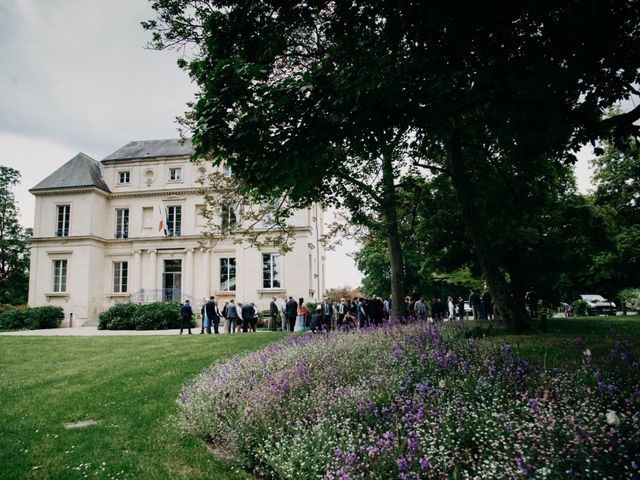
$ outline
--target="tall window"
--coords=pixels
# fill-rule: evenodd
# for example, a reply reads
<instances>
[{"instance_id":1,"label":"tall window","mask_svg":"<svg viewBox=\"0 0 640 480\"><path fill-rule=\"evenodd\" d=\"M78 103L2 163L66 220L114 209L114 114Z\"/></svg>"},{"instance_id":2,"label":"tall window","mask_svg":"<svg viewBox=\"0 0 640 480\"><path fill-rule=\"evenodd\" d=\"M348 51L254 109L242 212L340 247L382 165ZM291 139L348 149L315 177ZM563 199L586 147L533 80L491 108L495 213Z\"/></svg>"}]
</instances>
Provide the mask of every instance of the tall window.
<instances>
[{"instance_id":1,"label":"tall window","mask_svg":"<svg viewBox=\"0 0 640 480\"><path fill-rule=\"evenodd\" d=\"M220 258L220 291L236 291L236 260L233 256L228 258Z\"/></svg>"},{"instance_id":2,"label":"tall window","mask_svg":"<svg viewBox=\"0 0 640 480\"><path fill-rule=\"evenodd\" d=\"M53 292L60 293L66 292L67 276L67 260L53 260Z\"/></svg>"},{"instance_id":3,"label":"tall window","mask_svg":"<svg viewBox=\"0 0 640 480\"><path fill-rule=\"evenodd\" d=\"M57 205L57 222L56 237L64 237L69 236L70 207L70 205Z\"/></svg>"},{"instance_id":4,"label":"tall window","mask_svg":"<svg viewBox=\"0 0 640 480\"><path fill-rule=\"evenodd\" d=\"M236 215L235 208L233 204L223 204L222 207L221 218L222 216L222 230L227 231L231 229L236 223Z\"/></svg>"},{"instance_id":5,"label":"tall window","mask_svg":"<svg viewBox=\"0 0 640 480\"><path fill-rule=\"evenodd\" d=\"M116 209L116 225L115 238L128 238L129 212L129 208L123 208L121 209Z\"/></svg>"},{"instance_id":6,"label":"tall window","mask_svg":"<svg viewBox=\"0 0 640 480\"><path fill-rule=\"evenodd\" d=\"M276 254L263 254L263 288L281 288L280 258L280 255Z\"/></svg>"},{"instance_id":7,"label":"tall window","mask_svg":"<svg viewBox=\"0 0 640 480\"><path fill-rule=\"evenodd\" d=\"M169 171L169 177L170 181L181 181L182 179L182 168L180 167L176 167L174 168L170 168Z\"/></svg>"},{"instance_id":8,"label":"tall window","mask_svg":"<svg viewBox=\"0 0 640 480\"><path fill-rule=\"evenodd\" d=\"M284 199L276 199L271 202L268 208L270 209L264 213L266 214L263 216L262 223L263 227L268 228L273 227L276 223L280 213L280 210L283 204Z\"/></svg>"},{"instance_id":9,"label":"tall window","mask_svg":"<svg viewBox=\"0 0 640 480\"><path fill-rule=\"evenodd\" d=\"M124 261L117 262L113 262L113 293L126 293L128 284L128 262Z\"/></svg>"},{"instance_id":10,"label":"tall window","mask_svg":"<svg viewBox=\"0 0 640 480\"><path fill-rule=\"evenodd\" d=\"M181 236L181 206L168 206L167 209L167 224L169 236Z\"/></svg>"},{"instance_id":11,"label":"tall window","mask_svg":"<svg viewBox=\"0 0 640 480\"><path fill-rule=\"evenodd\" d=\"M121 171L119 172L118 173L118 183L121 184L129 184L130 182L130 171Z\"/></svg>"}]
</instances>

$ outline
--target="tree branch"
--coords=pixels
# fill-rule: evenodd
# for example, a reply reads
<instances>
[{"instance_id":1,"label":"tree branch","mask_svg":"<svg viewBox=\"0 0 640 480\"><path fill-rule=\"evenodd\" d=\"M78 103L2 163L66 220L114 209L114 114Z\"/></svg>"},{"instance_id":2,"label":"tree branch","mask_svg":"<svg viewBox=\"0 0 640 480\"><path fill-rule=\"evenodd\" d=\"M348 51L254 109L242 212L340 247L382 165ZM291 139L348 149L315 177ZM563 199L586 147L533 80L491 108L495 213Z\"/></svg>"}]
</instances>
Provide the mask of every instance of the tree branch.
<instances>
[{"instance_id":1,"label":"tree branch","mask_svg":"<svg viewBox=\"0 0 640 480\"><path fill-rule=\"evenodd\" d=\"M451 175L450 171L445 168L439 167L432 165L421 163L417 160L414 160L412 165L430 170L434 172L442 173L448 176L452 176Z\"/></svg>"},{"instance_id":2,"label":"tree branch","mask_svg":"<svg viewBox=\"0 0 640 480\"><path fill-rule=\"evenodd\" d=\"M337 172L336 176L362 189L371 196L371 198L379 204L382 204L382 198L375 192L371 186L348 175L342 172Z\"/></svg>"},{"instance_id":3,"label":"tree branch","mask_svg":"<svg viewBox=\"0 0 640 480\"><path fill-rule=\"evenodd\" d=\"M630 126L636 121L640 118L640 104L633 109L628 112L610 117L600 121L595 126L597 130L603 130L614 129L619 127Z\"/></svg>"}]
</instances>

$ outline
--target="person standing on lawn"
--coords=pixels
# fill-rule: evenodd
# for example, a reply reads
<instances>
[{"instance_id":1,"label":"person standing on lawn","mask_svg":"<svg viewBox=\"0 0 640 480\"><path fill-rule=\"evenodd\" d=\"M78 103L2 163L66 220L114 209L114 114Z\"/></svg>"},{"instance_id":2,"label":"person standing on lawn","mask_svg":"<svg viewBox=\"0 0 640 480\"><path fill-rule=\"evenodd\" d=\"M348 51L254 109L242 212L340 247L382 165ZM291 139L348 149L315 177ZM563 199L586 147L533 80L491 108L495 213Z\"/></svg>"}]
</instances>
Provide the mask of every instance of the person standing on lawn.
<instances>
[{"instance_id":1,"label":"person standing on lawn","mask_svg":"<svg viewBox=\"0 0 640 480\"><path fill-rule=\"evenodd\" d=\"M204 302L201 308L201 317L202 321L201 326L201 330L200 334L204 334L206 329L207 334L211 334L211 323L206 310L206 305L207 303L205 298L205 304Z\"/></svg>"},{"instance_id":2,"label":"person standing on lawn","mask_svg":"<svg viewBox=\"0 0 640 480\"><path fill-rule=\"evenodd\" d=\"M299 332L304 332L306 329L306 320L308 312L306 305L304 305L304 301L302 297L300 297L298 303L297 312L297 316L294 328L294 331Z\"/></svg>"},{"instance_id":3,"label":"person standing on lawn","mask_svg":"<svg viewBox=\"0 0 640 480\"><path fill-rule=\"evenodd\" d=\"M240 304L239 305L241 308L241 313L240 315L242 319L242 332L246 334L249 330L250 321L253 316L253 308L251 304L247 302L248 303Z\"/></svg>"},{"instance_id":4,"label":"person standing on lawn","mask_svg":"<svg viewBox=\"0 0 640 480\"><path fill-rule=\"evenodd\" d=\"M270 305L270 330L272 331L276 331L277 329L276 324L278 312L277 297L273 296Z\"/></svg>"},{"instance_id":5,"label":"person standing on lawn","mask_svg":"<svg viewBox=\"0 0 640 480\"><path fill-rule=\"evenodd\" d=\"M458 315L459 319L462 323L465 317L465 302L462 296L459 296L457 304Z\"/></svg>"},{"instance_id":6,"label":"person standing on lawn","mask_svg":"<svg viewBox=\"0 0 640 480\"><path fill-rule=\"evenodd\" d=\"M206 332L211 335L211 325L213 325L215 334L219 334L219 325L221 317L221 313L215 301L215 296L210 296L209 301L205 305L205 312L207 316L209 323L209 327Z\"/></svg>"},{"instance_id":7,"label":"person standing on lawn","mask_svg":"<svg viewBox=\"0 0 640 480\"><path fill-rule=\"evenodd\" d=\"M295 327L297 311L298 307L298 303L290 296L287 302L285 307L286 311L286 316L289 324L289 328L292 333Z\"/></svg>"},{"instance_id":8,"label":"person standing on lawn","mask_svg":"<svg viewBox=\"0 0 640 480\"><path fill-rule=\"evenodd\" d=\"M225 316L227 319L227 333L235 333L235 324L238 317L236 306L232 298L225 308Z\"/></svg>"},{"instance_id":9,"label":"person standing on lawn","mask_svg":"<svg viewBox=\"0 0 640 480\"><path fill-rule=\"evenodd\" d=\"M188 334L192 334L191 329L191 322L193 315L192 308L188 299L187 299L181 308L181 314L182 316L180 333L181 335L186 327L188 330Z\"/></svg>"},{"instance_id":10,"label":"person standing on lawn","mask_svg":"<svg viewBox=\"0 0 640 480\"><path fill-rule=\"evenodd\" d=\"M482 303L484 308L485 314L487 320L494 320L493 309L493 302L491 294L488 289L483 292L482 298Z\"/></svg>"},{"instance_id":11,"label":"person standing on lawn","mask_svg":"<svg viewBox=\"0 0 640 480\"><path fill-rule=\"evenodd\" d=\"M477 290L473 289L469 297L469 302L471 309L472 307L474 321L480 320L480 314L481 298Z\"/></svg>"},{"instance_id":12,"label":"person standing on lawn","mask_svg":"<svg viewBox=\"0 0 640 480\"><path fill-rule=\"evenodd\" d=\"M535 319L537 316L538 303L540 298L537 292L534 287L530 287L528 291L526 292L525 297L525 303L529 308L531 319Z\"/></svg>"}]
</instances>

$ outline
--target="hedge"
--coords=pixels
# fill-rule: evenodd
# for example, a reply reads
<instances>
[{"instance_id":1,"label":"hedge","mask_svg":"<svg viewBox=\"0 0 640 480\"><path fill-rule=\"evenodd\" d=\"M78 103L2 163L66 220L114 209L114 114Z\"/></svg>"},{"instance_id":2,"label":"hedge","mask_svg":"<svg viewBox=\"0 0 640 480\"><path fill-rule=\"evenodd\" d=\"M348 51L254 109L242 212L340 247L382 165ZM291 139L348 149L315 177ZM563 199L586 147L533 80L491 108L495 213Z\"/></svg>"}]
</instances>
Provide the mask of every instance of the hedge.
<instances>
[{"instance_id":1,"label":"hedge","mask_svg":"<svg viewBox=\"0 0 640 480\"><path fill-rule=\"evenodd\" d=\"M172 329L180 328L181 314L181 305L177 302L155 302L147 304L119 303L113 306L100 314L99 319L98 329L121 330L149 330ZM191 325L195 328L195 320L192 320Z\"/></svg>"},{"instance_id":2,"label":"hedge","mask_svg":"<svg viewBox=\"0 0 640 480\"><path fill-rule=\"evenodd\" d=\"M13 307L5 309L0 312L0 328L5 329L30 329L28 330L51 328L58 328L64 317L64 312L61 307L49 306L41 306L43 307L25 308L17 308Z\"/></svg>"}]
</instances>

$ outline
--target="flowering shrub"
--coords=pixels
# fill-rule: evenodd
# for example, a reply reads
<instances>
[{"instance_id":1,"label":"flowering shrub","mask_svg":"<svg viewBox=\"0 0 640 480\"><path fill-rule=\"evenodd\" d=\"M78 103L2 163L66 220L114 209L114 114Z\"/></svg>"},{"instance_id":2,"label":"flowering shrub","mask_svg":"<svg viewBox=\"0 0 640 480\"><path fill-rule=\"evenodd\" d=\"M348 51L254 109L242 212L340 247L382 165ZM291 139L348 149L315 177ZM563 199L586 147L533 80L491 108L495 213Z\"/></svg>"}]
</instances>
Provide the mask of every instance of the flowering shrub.
<instances>
[{"instance_id":1,"label":"flowering shrub","mask_svg":"<svg viewBox=\"0 0 640 480\"><path fill-rule=\"evenodd\" d=\"M178 401L180 408L179 422L187 431L200 436L220 452L234 455L260 478L319 479L528 478L640 478L640 394L638 360L628 343L618 341L605 368L596 367L588 349L583 352L582 367L571 371L546 371L514 356L509 346L481 348L473 338L466 338L460 325L438 328L427 324L395 325L365 331L293 336L250 354L211 366L185 386Z\"/></svg>"}]
</instances>

